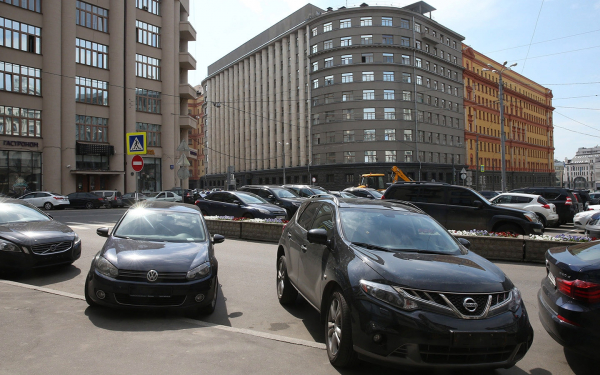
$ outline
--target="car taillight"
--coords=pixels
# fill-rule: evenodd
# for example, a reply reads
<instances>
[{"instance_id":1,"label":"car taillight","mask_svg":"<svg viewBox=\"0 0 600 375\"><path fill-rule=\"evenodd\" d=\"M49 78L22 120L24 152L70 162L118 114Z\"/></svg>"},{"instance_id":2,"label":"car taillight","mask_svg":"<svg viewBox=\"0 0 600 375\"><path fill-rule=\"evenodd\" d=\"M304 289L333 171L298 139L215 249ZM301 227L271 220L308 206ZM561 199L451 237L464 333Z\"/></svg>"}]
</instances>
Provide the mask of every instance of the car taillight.
<instances>
[{"instance_id":1,"label":"car taillight","mask_svg":"<svg viewBox=\"0 0 600 375\"><path fill-rule=\"evenodd\" d=\"M59 197L54 196L53 198L57 200L62 200L65 198Z\"/></svg>"},{"instance_id":2,"label":"car taillight","mask_svg":"<svg viewBox=\"0 0 600 375\"><path fill-rule=\"evenodd\" d=\"M386 200L385 195L382 195L380 199L383 200L385 200L385 198Z\"/></svg>"},{"instance_id":3,"label":"car taillight","mask_svg":"<svg viewBox=\"0 0 600 375\"><path fill-rule=\"evenodd\" d=\"M565 202L565 205L572 205L572 203L573 203L571 198L569 197L568 196Z\"/></svg>"},{"instance_id":4,"label":"car taillight","mask_svg":"<svg viewBox=\"0 0 600 375\"><path fill-rule=\"evenodd\" d=\"M198 204L200 200L196 200L195 202L196 206Z\"/></svg>"},{"instance_id":5,"label":"car taillight","mask_svg":"<svg viewBox=\"0 0 600 375\"><path fill-rule=\"evenodd\" d=\"M546 209L550 209L551 208L548 204L545 204L541 206Z\"/></svg>"},{"instance_id":6,"label":"car taillight","mask_svg":"<svg viewBox=\"0 0 600 375\"><path fill-rule=\"evenodd\" d=\"M117 197L115 195L113 198L114 201L117 201Z\"/></svg>"},{"instance_id":7,"label":"car taillight","mask_svg":"<svg viewBox=\"0 0 600 375\"><path fill-rule=\"evenodd\" d=\"M556 278L556 284L559 291L568 296L575 299L590 303L595 303L600 302L600 284L579 280L567 280Z\"/></svg>"},{"instance_id":8,"label":"car taillight","mask_svg":"<svg viewBox=\"0 0 600 375\"><path fill-rule=\"evenodd\" d=\"M284 225L282 229L282 234L283 232L283 230L284 232L287 225L287 223L285 224Z\"/></svg>"}]
</instances>

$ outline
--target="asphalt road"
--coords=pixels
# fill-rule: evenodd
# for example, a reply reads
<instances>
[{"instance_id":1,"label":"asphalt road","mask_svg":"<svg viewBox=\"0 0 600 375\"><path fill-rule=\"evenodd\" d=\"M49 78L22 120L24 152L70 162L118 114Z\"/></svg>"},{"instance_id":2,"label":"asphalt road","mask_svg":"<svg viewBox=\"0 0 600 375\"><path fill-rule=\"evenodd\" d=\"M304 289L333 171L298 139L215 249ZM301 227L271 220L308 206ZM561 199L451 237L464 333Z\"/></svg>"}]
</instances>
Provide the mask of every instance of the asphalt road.
<instances>
[{"instance_id":1,"label":"asphalt road","mask_svg":"<svg viewBox=\"0 0 600 375\"><path fill-rule=\"evenodd\" d=\"M135 374L142 373L190 372L239 374L258 373L312 374L405 373L370 364L363 364L351 370L341 371L330 366L323 345L323 331L317 312L300 298L294 307L284 308L277 301L275 287L275 244L232 240L216 245L216 253L219 260L219 280L221 284L216 312L201 321L188 318L185 314L176 312L135 312L89 308L82 298L84 281L94 255L105 241L94 233L97 227L113 225L124 211L120 209L102 210L68 210L50 212L56 219L70 225L82 238L83 256L71 266L54 268L27 273L12 281L20 284L0 282L0 374L104 373L108 370ZM521 290L535 333L534 344L524 359L511 369L484 372L472 371L475 374L554 375L579 375L596 374L600 364L580 357L565 350L551 339L538 321L536 297L540 281L545 275L544 266L510 263L497 263Z\"/></svg>"}]
</instances>

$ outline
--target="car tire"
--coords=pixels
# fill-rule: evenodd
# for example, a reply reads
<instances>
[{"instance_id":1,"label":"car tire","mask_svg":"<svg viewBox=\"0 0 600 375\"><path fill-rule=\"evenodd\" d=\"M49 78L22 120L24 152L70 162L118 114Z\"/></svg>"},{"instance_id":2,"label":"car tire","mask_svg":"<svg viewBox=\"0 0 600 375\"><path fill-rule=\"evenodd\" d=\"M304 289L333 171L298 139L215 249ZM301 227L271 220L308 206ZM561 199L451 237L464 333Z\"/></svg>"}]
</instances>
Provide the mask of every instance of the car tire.
<instances>
[{"instance_id":1,"label":"car tire","mask_svg":"<svg viewBox=\"0 0 600 375\"><path fill-rule=\"evenodd\" d=\"M243 218L249 219L253 219L254 217L253 215L249 213L245 213L243 216Z\"/></svg>"},{"instance_id":2,"label":"car tire","mask_svg":"<svg viewBox=\"0 0 600 375\"><path fill-rule=\"evenodd\" d=\"M350 366L356 362L356 354L353 349L351 315L350 309L342 293L339 289L335 289L328 300L326 313L325 328L325 340L326 348L330 363L334 366L342 368Z\"/></svg>"},{"instance_id":3,"label":"car tire","mask_svg":"<svg viewBox=\"0 0 600 375\"><path fill-rule=\"evenodd\" d=\"M215 278L215 290L212 301L209 305L199 308L197 310L198 315L209 315L213 313L216 307L217 300L218 298L218 289L219 287L218 278L219 277Z\"/></svg>"},{"instance_id":4,"label":"car tire","mask_svg":"<svg viewBox=\"0 0 600 375\"><path fill-rule=\"evenodd\" d=\"M536 217L537 216L539 220L542 224L544 228L547 228L547 221L544 215L539 213L536 213Z\"/></svg>"},{"instance_id":5,"label":"car tire","mask_svg":"<svg viewBox=\"0 0 600 375\"><path fill-rule=\"evenodd\" d=\"M87 303L90 307L97 307L98 305L97 303L92 300L90 296L88 291L89 283L89 279L86 277L84 293L85 299Z\"/></svg>"},{"instance_id":6,"label":"car tire","mask_svg":"<svg viewBox=\"0 0 600 375\"><path fill-rule=\"evenodd\" d=\"M497 232L508 232L520 235L524 235L523 231L520 227L515 224L502 224L494 231Z\"/></svg>"},{"instance_id":7,"label":"car tire","mask_svg":"<svg viewBox=\"0 0 600 375\"><path fill-rule=\"evenodd\" d=\"M298 292L292 285L288 277L287 270L287 266L286 259L285 255L281 255L278 260L277 265L277 272L276 287L278 299L281 305L290 305L294 303L297 298Z\"/></svg>"},{"instance_id":8,"label":"car tire","mask_svg":"<svg viewBox=\"0 0 600 375\"><path fill-rule=\"evenodd\" d=\"M52 210L54 206L53 205L51 202L45 202L43 206L45 210Z\"/></svg>"},{"instance_id":9,"label":"car tire","mask_svg":"<svg viewBox=\"0 0 600 375\"><path fill-rule=\"evenodd\" d=\"M86 209L90 209L94 208L94 206L92 202L86 202L85 207Z\"/></svg>"}]
</instances>

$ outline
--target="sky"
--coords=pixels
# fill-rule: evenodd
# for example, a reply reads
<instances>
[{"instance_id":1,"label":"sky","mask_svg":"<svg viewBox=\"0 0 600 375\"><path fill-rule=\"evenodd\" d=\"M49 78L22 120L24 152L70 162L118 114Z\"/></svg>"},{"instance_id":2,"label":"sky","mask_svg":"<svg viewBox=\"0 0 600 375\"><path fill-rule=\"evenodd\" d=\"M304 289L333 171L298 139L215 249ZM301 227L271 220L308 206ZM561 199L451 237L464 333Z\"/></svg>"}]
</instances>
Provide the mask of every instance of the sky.
<instances>
[{"instance_id":1,"label":"sky","mask_svg":"<svg viewBox=\"0 0 600 375\"><path fill-rule=\"evenodd\" d=\"M572 158L579 147L594 147L600 144L600 22L600 0L426 0L437 10L431 13L433 19L465 37L464 43L500 62L519 63L514 69L528 78L551 89L553 93L555 159ZM222 0L218 1L190 0L190 20L197 32L197 41L189 43L189 50L197 61L196 71L189 71L189 84L198 85L207 75L207 67L217 60L309 2L298 0ZM357 6L364 1L347 0L314 0L309 3L324 9L328 7ZM387 1L365 1L368 5L405 6L413 3L417 0Z\"/></svg>"}]
</instances>

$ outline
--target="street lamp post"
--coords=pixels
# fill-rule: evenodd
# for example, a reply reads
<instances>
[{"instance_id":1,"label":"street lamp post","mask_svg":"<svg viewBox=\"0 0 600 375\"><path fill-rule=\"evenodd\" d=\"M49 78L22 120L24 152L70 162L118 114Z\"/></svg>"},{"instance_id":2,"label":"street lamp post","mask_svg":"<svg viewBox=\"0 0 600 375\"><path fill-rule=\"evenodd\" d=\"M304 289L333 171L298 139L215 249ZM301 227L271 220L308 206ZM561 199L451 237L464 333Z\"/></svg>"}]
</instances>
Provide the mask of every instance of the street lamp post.
<instances>
[{"instance_id":1,"label":"street lamp post","mask_svg":"<svg viewBox=\"0 0 600 375\"><path fill-rule=\"evenodd\" d=\"M502 73L507 70L511 70L511 68L517 65L517 62L507 67L507 61L505 61L502 68L499 70L495 69L491 64L487 64L489 69L485 68L481 71L491 71L499 75L499 102L500 108L501 130L501 188L502 192L506 192L506 171L505 148L505 129L504 125L505 121L504 117L503 94L503 84Z\"/></svg>"},{"instance_id":2,"label":"street lamp post","mask_svg":"<svg viewBox=\"0 0 600 375\"><path fill-rule=\"evenodd\" d=\"M290 144L288 143L277 142L277 143L282 145L283 165L283 184L286 184L286 177L285 173L286 165L285 146Z\"/></svg>"}]
</instances>

